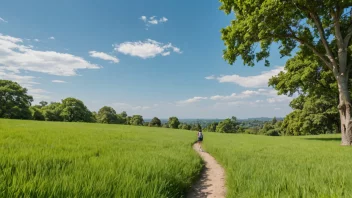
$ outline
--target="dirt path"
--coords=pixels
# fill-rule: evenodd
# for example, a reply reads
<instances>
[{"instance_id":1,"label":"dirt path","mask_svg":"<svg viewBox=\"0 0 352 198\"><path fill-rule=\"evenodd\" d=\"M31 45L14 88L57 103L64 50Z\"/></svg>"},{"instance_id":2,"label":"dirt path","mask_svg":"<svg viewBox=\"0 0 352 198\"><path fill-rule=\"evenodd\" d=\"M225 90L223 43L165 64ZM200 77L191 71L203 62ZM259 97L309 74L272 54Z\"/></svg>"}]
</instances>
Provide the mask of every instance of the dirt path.
<instances>
[{"instance_id":1,"label":"dirt path","mask_svg":"<svg viewBox=\"0 0 352 198\"><path fill-rule=\"evenodd\" d=\"M225 182L225 177L224 170L211 155L205 152L200 152L197 145L196 144L192 146L198 153L202 158L205 164L205 166L201 174L201 176L199 180L193 185L191 191L188 193L187 198L224 198L226 193Z\"/></svg>"}]
</instances>

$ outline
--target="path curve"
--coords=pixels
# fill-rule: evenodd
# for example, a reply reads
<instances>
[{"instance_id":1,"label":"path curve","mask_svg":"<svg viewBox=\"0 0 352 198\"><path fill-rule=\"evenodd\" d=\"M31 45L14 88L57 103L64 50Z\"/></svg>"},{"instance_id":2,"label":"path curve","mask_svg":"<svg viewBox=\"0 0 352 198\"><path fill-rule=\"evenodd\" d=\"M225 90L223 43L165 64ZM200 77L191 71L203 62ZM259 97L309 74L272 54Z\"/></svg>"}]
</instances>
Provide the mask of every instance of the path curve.
<instances>
[{"instance_id":1,"label":"path curve","mask_svg":"<svg viewBox=\"0 0 352 198\"><path fill-rule=\"evenodd\" d=\"M220 165L211 155L206 152L203 152L199 151L197 144L193 144L193 148L202 158L205 164L205 165L201 173L201 177L200 178L192 187L189 193L188 192L187 198L224 198L226 193L225 182L225 177L224 170Z\"/></svg>"}]
</instances>

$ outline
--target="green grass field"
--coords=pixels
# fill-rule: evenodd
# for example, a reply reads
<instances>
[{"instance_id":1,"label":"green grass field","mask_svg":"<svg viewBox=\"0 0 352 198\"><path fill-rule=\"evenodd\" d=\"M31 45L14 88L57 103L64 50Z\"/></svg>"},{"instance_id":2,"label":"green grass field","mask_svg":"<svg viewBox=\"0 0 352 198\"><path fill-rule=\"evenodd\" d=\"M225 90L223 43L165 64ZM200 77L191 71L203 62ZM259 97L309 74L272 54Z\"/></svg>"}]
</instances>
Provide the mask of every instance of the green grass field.
<instances>
[{"instance_id":1,"label":"green grass field","mask_svg":"<svg viewBox=\"0 0 352 198\"><path fill-rule=\"evenodd\" d=\"M182 197L200 172L202 165L200 157L192 150L191 145L195 139L195 132L159 128L139 127L101 124L46 122L7 120L0 119L0 197L143 197Z\"/></svg>"},{"instance_id":2,"label":"green grass field","mask_svg":"<svg viewBox=\"0 0 352 198\"><path fill-rule=\"evenodd\" d=\"M227 197L352 197L352 147L340 147L340 135L327 135L303 137L275 137L235 134L225 134L207 133L205 136L204 148L210 153L224 166L226 174L227 189Z\"/></svg>"},{"instance_id":3,"label":"green grass field","mask_svg":"<svg viewBox=\"0 0 352 198\"><path fill-rule=\"evenodd\" d=\"M160 128L138 127L119 125L25 121L0 119L0 197L132 197L183 197L201 170L202 163L199 157L190 146L195 139L195 132ZM352 148L339 146L340 142L339 136L335 135L296 137L275 137L235 134L204 133L205 141L203 147L224 166L226 173L227 197L352 197Z\"/></svg>"}]
</instances>

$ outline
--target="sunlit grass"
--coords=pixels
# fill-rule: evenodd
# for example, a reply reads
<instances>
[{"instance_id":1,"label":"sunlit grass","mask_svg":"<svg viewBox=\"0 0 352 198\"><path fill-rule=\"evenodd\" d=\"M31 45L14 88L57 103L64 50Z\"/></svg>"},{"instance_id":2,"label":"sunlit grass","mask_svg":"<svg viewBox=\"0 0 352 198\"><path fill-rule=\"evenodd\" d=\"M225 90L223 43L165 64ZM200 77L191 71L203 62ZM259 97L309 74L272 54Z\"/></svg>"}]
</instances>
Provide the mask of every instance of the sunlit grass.
<instances>
[{"instance_id":1,"label":"sunlit grass","mask_svg":"<svg viewBox=\"0 0 352 198\"><path fill-rule=\"evenodd\" d=\"M200 157L191 149L191 144L194 140L195 133L187 131L157 128L116 125L77 123L44 122L9 120L0 119L0 197L131 197L183 197L202 167Z\"/></svg>"},{"instance_id":2,"label":"sunlit grass","mask_svg":"<svg viewBox=\"0 0 352 198\"><path fill-rule=\"evenodd\" d=\"M327 135L304 137L274 137L245 135L206 133L205 136L204 148L214 156L224 167L226 172L227 192L227 197L352 197L352 148L340 146L340 140L338 135Z\"/></svg>"}]
</instances>

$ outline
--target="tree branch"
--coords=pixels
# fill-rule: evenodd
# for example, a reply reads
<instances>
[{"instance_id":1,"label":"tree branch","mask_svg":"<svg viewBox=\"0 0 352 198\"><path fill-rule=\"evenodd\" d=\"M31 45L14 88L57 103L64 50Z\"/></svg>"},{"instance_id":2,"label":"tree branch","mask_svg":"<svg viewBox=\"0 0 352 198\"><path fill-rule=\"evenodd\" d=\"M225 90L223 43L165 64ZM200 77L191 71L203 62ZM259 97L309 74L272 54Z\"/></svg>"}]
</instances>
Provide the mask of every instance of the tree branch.
<instances>
[{"instance_id":1,"label":"tree branch","mask_svg":"<svg viewBox=\"0 0 352 198\"><path fill-rule=\"evenodd\" d=\"M294 35L290 37L298 41L302 44L306 46L313 51L313 53L317 55L326 65L327 67L333 71L334 69L332 63L327 60L323 54L318 51L315 47L302 39L299 38Z\"/></svg>"},{"instance_id":2,"label":"tree branch","mask_svg":"<svg viewBox=\"0 0 352 198\"><path fill-rule=\"evenodd\" d=\"M333 16L334 22L335 34L337 41L338 48L340 49L344 48L344 40L341 33L340 18L339 14L340 12L340 8L337 4L336 11L335 13L332 9L331 14L332 18Z\"/></svg>"},{"instance_id":3,"label":"tree branch","mask_svg":"<svg viewBox=\"0 0 352 198\"><path fill-rule=\"evenodd\" d=\"M331 63L336 67L338 66L338 65L335 59L327 41L325 35L324 30L321 23L320 18L313 12L311 12L309 13L314 22L317 27L319 33L323 44L329 58Z\"/></svg>"}]
</instances>

